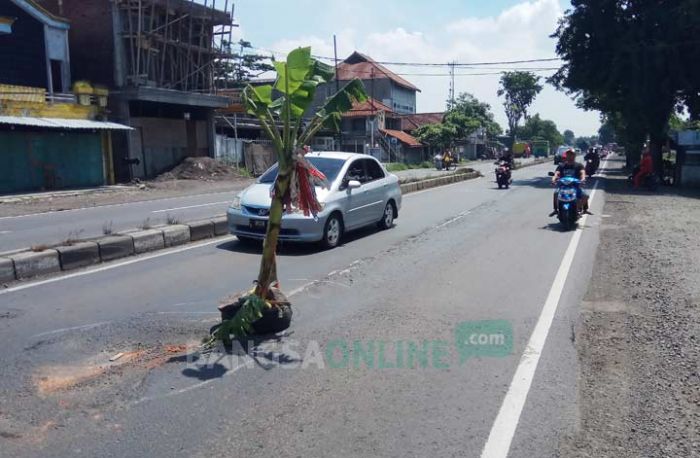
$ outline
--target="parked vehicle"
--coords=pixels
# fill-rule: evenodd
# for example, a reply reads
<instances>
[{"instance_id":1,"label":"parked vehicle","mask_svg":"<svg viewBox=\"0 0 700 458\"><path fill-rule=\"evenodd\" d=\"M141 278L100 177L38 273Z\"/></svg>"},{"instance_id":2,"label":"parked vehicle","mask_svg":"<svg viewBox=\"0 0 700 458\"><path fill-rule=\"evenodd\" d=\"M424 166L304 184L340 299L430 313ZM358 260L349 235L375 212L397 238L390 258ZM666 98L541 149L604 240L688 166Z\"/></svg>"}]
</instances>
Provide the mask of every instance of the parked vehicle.
<instances>
[{"instance_id":1,"label":"parked vehicle","mask_svg":"<svg viewBox=\"0 0 700 458\"><path fill-rule=\"evenodd\" d=\"M557 183L557 217L564 230L570 230L576 227L577 222L581 215L581 211L578 207L577 190L581 183L579 179L571 177L561 177ZM548 174L554 176L553 171Z\"/></svg>"},{"instance_id":2,"label":"parked vehicle","mask_svg":"<svg viewBox=\"0 0 700 458\"><path fill-rule=\"evenodd\" d=\"M505 161L500 160L494 163L498 166L495 168L496 180L499 189L506 188L507 190L512 182L511 175L511 169L509 164Z\"/></svg>"},{"instance_id":3,"label":"parked vehicle","mask_svg":"<svg viewBox=\"0 0 700 458\"><path fill-rule=\"evenodd\" d=\"M398 176L389 173L373 156L352 153L332 152L316 152L307 154L306 158L326 176L330 184L330 189L315 188L317 195L324 208L315 218L298 213L288 213L283 215L279 241L320 242L325 248L333 248L340 244L346 232L373 224L385 229L392 227L401 207L402 198ZM262 175L259 179L236 197L226 213L230 232L244 242L265 239L271 202L270 191L279 171L276 163Z\"/></svg>"}]
</instances>

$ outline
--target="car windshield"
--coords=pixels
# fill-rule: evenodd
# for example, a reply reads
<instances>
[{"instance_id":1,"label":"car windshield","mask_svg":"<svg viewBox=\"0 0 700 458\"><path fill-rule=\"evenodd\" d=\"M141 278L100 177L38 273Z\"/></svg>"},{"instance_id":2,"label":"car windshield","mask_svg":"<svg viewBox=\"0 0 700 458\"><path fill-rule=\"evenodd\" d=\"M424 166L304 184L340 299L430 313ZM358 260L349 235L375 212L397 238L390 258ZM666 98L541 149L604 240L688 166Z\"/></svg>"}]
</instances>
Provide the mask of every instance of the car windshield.
<instances>
[{"instance_id":1,"label":"car windshield","mask_svg":"<svg viewBox=\"0 0 700 458\"><path fill-rule=\"evenodd\" d=\"M328 158L322 157L307 157L307 160L322 172L327 178L329 182L333 182L337 177L345 161L341 159ZM278 166L276 163L260 177L259 182L269 184L273 183L277 176L278 172Z\"/></svg>"}]
</instances>

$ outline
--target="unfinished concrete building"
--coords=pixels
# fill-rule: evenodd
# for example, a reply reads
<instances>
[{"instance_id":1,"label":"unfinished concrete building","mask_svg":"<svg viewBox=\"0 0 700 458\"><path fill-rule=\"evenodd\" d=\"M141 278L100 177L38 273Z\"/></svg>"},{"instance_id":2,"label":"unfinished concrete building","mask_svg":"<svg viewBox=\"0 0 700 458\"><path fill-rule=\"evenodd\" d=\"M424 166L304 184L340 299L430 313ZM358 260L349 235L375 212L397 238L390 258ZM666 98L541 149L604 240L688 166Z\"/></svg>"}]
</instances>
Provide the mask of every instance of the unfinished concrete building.
<instances>
[{"instance_id":1,"label":"unfinished concrete building","mask_svg":"<svg viewBox=\"0 0 700 458\"><path fill-rule=\"evenodd\" d=\"M218 61L232 57L226 54L225 40L230 42L233 5L231 0L42 0L44 7L69 19L71 23L71 66L74 80L84 80L110 88L109 115L112 120L131 126L135 130L114 136L114 169L118 181L127 181L133 178L152 177L172 167L188 156L214 155L214 110L228 105L227 98L216 95L214 68Z\"/></svg>"}]
</instances>

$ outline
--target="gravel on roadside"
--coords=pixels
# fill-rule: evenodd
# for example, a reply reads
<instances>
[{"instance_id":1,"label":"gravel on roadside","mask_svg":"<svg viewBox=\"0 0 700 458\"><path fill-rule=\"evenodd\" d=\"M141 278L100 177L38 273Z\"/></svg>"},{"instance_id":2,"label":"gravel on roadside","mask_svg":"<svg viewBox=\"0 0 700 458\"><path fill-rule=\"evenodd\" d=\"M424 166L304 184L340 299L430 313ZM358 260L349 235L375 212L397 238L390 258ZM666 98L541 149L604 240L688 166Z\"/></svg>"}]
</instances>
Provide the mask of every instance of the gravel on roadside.
<instances>
[{"instance_id":1,"label":"gravel on roadside","mask_svg":"<svg viewBox=\"0 0 700 458\"><path fill-rule=\"evenodd\" d=\"M607 178L606 191L607 197L592 281L583 304L575 335L580 367L578 395L580 413L578 429L573 437L564 438L560 445L561 457L681 457L700 456L700 381L698 364L700 360L700 211L700 192L680 191L664 187L657 195L629 190L622 176Z\"/></svg>"}]
</instances>

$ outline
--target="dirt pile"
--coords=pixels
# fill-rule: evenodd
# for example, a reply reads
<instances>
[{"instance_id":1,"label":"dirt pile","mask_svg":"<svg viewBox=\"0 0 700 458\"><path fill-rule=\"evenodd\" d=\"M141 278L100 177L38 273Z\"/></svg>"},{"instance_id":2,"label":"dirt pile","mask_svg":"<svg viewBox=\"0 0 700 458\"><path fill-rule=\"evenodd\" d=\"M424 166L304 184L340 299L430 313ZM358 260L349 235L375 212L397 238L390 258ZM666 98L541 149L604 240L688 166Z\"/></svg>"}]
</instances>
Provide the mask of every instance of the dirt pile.
<instances>
[{"instance_id":1,"label":"dirt pile","mask_svg":"<svg viewBox=\"0 0 700 458\"><path fill-rule=\"evenodd\" d=\"M205 180L209 181L227 179L233 178L241 176L240 172L233 166L228 165L209 157L189 157L184 159L181 163L169 171L158 176L157 181L174 180Z\"/></svg>"}]
</instances>

